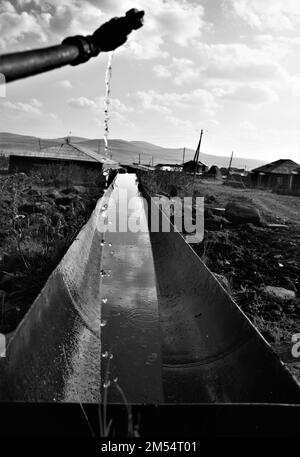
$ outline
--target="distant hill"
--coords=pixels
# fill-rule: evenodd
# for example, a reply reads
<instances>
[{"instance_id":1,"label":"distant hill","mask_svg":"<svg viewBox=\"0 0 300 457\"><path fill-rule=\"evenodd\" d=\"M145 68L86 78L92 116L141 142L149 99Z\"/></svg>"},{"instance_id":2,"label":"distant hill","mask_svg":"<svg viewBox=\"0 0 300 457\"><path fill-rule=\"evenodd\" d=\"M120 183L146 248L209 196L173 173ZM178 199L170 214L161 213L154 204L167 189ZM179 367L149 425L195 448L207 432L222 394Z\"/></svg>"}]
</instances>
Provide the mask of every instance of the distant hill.
<instances>
[{"instance_id":1,"label":"distant hill","mask_svg":"<svg viewBox=\"0 0 300 457\"><path fill-rule=\"evenodd\" d=\"M112 154L112 158L117 161L126 164L138 161L140 153L142 163L150 163L154 158L154 164L161 163L182 163L183 153L183 148L164 148L147 142L139 141L127 141L119 139L111 139L109 142L109 154ZM66 138L46 139L39 139L35 137L4 132L0 134L0 152L8 155L22 151L39 151L40 146L42 149L56 145L59 147L61 143L66 142ZM71 136L69 141L74 144L78 144L96 151L100 150L100 154L104 156L104 143L103 139L89 139ZM199 159L208 166L215 165L222 167L228 167L229 161L229 157L223 156L216 156L204 153L200 153ZM246 166L248 170L263 165L265 162L253 159L249 159L234 157L232 166L238 168L243 168ZM185 159L187 161L193 159L194 151L186 148Z\"/></svg>"}]
</instances>

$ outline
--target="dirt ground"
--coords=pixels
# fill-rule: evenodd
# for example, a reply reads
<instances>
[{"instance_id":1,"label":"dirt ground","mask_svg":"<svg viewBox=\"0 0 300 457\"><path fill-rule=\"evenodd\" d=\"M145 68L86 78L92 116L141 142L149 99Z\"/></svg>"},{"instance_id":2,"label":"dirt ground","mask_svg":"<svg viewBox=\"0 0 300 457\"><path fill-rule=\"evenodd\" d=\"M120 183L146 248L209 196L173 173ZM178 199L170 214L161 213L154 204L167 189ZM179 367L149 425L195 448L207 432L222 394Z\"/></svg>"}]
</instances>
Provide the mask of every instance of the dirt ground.
<instances>
[{"instance_id":1,"label":"dirt ground","mask_svg":"<svg viewBox=\"0 0 300 457\"><path fill-rule=\"evenodd\" d=\"M224 207L229 200L242 200L254 203L262 212L266 220L276 222L280 220L284 222L291 222L300 225L300 198L297 196L281 195L272 193L271 191L250 189L238 189L228 186L220 185L220 182L213 183L204 181L203 184L197 184L196 189L209 195L209 194L214 195L219 203Z\"/></svg>"},{"instance_id":2,"label":"dirt ground","mask_svg":"<svg viewBox=\"0 0 300 457\"><path fill-rule=\"evenodd\" d=\"M192 246L197 253L212 271L220 275L229 292L241 308L251 320L300 382L300 360L291 356L292 341L292 334L300 333L300 196L278 195L267 191L251 189L239 189L211 182L197 183L195 193L205 197L205 236L204 243ZM214 208L225 208L226 204L232 201L251 204L260 211L263 223L258 226L251 224L244 224L236 226L229 224L218 224L218 219L210 215ZM266 286L280 287L293 291L297 297L293 300L284 300L270 296L266 292ZM282 224L286 227L269 227L269 224Z\"/></svg>"}]
</instances>

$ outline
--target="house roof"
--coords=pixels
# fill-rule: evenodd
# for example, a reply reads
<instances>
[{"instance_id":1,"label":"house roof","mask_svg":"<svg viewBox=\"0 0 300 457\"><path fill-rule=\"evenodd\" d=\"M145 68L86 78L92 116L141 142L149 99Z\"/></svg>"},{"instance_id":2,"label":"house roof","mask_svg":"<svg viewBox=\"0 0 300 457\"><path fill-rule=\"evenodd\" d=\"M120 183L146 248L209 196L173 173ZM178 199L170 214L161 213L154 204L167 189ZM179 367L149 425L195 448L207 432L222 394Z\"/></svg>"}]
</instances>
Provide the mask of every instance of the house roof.
<instances>
[{"instance_id":1,"label":"house roof","mask_svg":"<svg viewBox=\"0 0 300 457\"><path fill-rule=\"evenodd\" d=\"M192 160L188 161L183 164L184 166L187 165L194 164L194 162L195 161ZM205 164L200 161L198 161L197 164L199 166L206 166Z\"/></svg>"},{"instance_id":2,"label":"house roof","mask_svg":"<svg viewBox=\"0 0 300 457\"><path fill-rule=\"evenodd\" d=\"M63 143L58 146L54 146L37 151L19 151L13 154L15 156L30 157L50 159L63 160L73 160L87 162L98 162L104 164L108 167L117 168L118 166L117 162L111 160L105 157L101 156L96 152L84 147L78 145L74 145L70 143Z\"/></svg>"},{"instance_id":3,"label":"house roof","mask_svg":"<svg viewBox=\"0 0 300 457\"><path fill-rule=\"evenodd\" d=\"M159 163L155 166L157 167L161 167L165 166L170 167L181 167L184 165L180 164L176 164L172 163L173 164L167 163Z\"/></svg>"},{"instance_id":4,"label":"house roof","mask_svg":"<svg viewBox=\"0 0 300 457\"><path fill-rule=\"evenodd\" d=\"M252 172L259 173L264 173L281 174L285 174L289 175L290 174L294 171L299 171L300 169L300 165L293 161L289 159L280 159L276 161L275 161L252 170Z\"/></svg>"}]
</instances>

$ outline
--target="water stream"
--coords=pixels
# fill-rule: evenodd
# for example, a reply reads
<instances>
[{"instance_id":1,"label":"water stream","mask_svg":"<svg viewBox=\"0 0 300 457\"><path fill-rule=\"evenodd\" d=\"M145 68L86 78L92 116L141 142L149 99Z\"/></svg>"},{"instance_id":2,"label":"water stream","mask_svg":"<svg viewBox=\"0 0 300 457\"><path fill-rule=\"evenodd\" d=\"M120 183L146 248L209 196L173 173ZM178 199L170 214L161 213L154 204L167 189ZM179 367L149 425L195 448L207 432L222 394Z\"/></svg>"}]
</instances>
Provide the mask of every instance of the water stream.
<instances>
[{"instance_id":1,"label":"water stream","mask_svg":"<svg viewBox=\"0 0 300 457\"><path fill-rule=\"evenodd\" d=\"M109 52L108 55L108 59L105 77L105 81L106 91L104 103L104 130L105 156L108 157L108 145L109 125L109 121L110 117L109 114L110 96L111 86L112 70L112 66L113 52Z\"/></svg>"}]
</instances>

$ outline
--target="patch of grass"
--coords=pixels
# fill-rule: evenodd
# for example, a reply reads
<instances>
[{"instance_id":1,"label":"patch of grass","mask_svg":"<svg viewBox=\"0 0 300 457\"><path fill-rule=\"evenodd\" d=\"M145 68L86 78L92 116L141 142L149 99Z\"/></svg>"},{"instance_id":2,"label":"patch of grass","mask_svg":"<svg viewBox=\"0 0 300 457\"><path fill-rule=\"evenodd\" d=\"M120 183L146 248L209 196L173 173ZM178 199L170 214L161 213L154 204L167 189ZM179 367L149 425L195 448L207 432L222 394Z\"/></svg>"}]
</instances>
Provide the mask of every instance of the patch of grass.
<instances>
[{"instance_id":1,"label":"patch of grass","mask_svg":"<svg viewBox=\"0 0 300 457\"><path fill-rule=\"evenodd\" d=\"M50 198L44 187L44 180L38 175L27 176L22 173L0 179L1 194L0 205L0 220L2 228L0 232L0 289L2 293L0 333L7 333L13 331L27 311L43 287L51 273L56 267L62 258L82 227L88 220L97 200L103 194L103 189L95 186L90 186L80 193L72 193L72 187L67 195L60 193L59 197L67 197L65 206L58 204L54 195Z\"/></svg>"},{"instance_id":2,"label":"patch of grass","mask_svg":"<svg viewBox=\"0 0 300 457\"><path fill-rule=\"evenodd\" d=\"M143 172L139 175L140 181L150 194L165 194L173 196L185 196L194 194L192 189L193 185L191 176L187 174L181 172L169 171L163 171L159 170L155 171Z\"/></svg>"}]
</instances>

